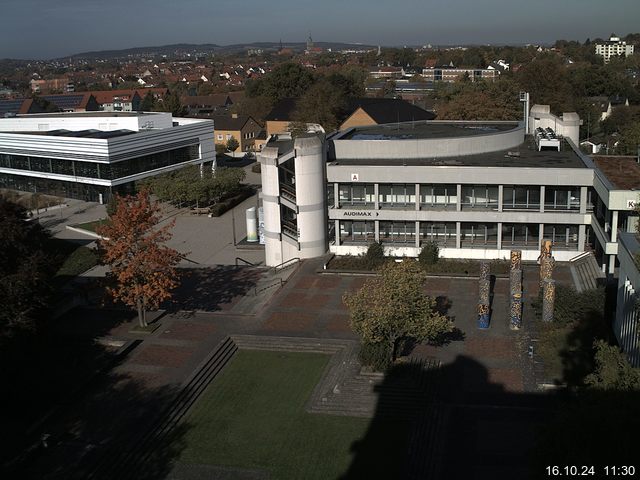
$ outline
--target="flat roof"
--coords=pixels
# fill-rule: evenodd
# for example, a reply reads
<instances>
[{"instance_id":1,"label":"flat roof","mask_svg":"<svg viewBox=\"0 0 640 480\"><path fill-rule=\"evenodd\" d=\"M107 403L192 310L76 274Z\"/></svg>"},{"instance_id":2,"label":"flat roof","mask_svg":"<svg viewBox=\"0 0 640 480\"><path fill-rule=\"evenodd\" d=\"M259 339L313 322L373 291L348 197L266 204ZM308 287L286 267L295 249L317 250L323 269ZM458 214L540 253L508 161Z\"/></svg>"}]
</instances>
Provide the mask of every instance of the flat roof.
<instances>
[{"instance_id":1,"label":"flat roof","mask_svg":"<svg viewBox=\"0 0 640 480\"><path fill-rule=\"evenodd\" d=\"M428 121L417 121L415 122L392 123L380 125L361 127L357 127L341 136L334 137L336 141L345 140L388 140L450 138L456 138L504 132L515 129L519 126L518 122L495 123L491 122L458 122L444 123Z\"/></svg>"},{"instance_id":2,"label":"flat roof","mask_svg":"<svg viewBox=\"0 0 640 480\"><path fill-rule=\"evenodd\" d=\"M594 162L599 170L604 174L617 190L640 190L640 166L637 161L636 157L628 156L593 156Z\"/></svg>"},{"instance_id":3,"label":"flat roof","mask_svg":"<svg viewBox=\"0 0 640 480\"><path fill-rule=\"evenodd\" d=\"M49 136L70 137L83 138L106 139L119 137L141 132L124 129L105 131L94 129L76 131L72 131L63 129L56 129L58 130L25 132L9 132L11 133L27 135L38 135Z\"/></svg>"},{"instance_id":4,"label":"flat roof","mask_svg":"<svg viewBox=\"0 0 640 480\"><path fill-rule=\"evenodd\" d=\"M532 136L528 135L520 146L511 149L485 153L442 158L386 159L341 159L329 158L328 161L339 165L353 165L370 166L383 165L394 166L398 165L415 166L458 166L489 167L554 168L589 168L572 148L566 140L561 140L561 152L553 149L538 151Z\"/></svg>"},{"instance_id":5,"label":"flat roof","mask_svg":"<svg viewBox=\"0 0 640 480\"><path fill-rule=\"evenodd\" d=\"M49 113L31 114L17 115L14 117L8 117L9 119L14 118L36 118L77 117L81 118L92 117L103 117L107 118L120 117L134 117L151 116L165 114L167 112L119 112L97 111L93 111L89 112L57 112Z\"/></svg>"}]
</instances>

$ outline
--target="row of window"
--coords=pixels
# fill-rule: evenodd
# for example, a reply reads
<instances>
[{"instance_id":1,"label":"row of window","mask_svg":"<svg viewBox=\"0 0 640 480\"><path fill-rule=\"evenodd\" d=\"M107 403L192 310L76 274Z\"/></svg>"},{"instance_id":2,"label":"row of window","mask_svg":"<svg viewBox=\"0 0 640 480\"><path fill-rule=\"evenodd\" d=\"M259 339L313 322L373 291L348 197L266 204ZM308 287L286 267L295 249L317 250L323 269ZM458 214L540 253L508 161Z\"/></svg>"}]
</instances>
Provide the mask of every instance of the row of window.
<instances>
[{"instance_id":1,"label":"row of window","mask_svg":"<svg viewBox=\"0 0 640 480\"><path fill-rule=\"evenodd\" d=\"M199 145L195 145L138 157L114 163L107 164L83 161L4 154L0 154L0 167L22 170L58 174L79 177L112 180L185 162L199 158Z\"/></svg>"},{"instance_id":2,"label":"row of window","mask_svg":"<svg viewBox=\"0 0 640 480\"><path fill-rule=\"evenodd\" d=\"M382 208L415 208L417 195L420 208L450 208L455 209L458 203L458 189L456 184L448 184L420 185L416 190L416 184L378 184L377 203ZM461 185L460 205L465 209L482 209L497 210L499 205L498 185ZM541 190L539 186L503 186L503 210L540 210ZM374 208L376 203L375 184L339 184L337 204L339 208L359 207ZM545 187L544 208L550 210L580 210L580 187ZM329 183L327 192L329 205L335 207L334 184ZM587 191L587 204L591 205L592 191Z\"/></svg>"},{"instance_id":3,"label":"row of window","mask_svg":"<svg viewBox=\"0 0 640 480\"><path fill-rule=\"evenodd\" d=\"M496 248L498 239L498 223L472 223L462 222L460 232L460 242L462 247L483 248ZM529 247L536 250L539 246L540 230L539 224L502 224L502 248L521 247ZM456 248L457 227L455 222L419 222L418 232L420 245L429 242L434 242L441 246ZM379 239L384 243L405 244L409 246L414 246L416 242L416 222L379 221ZM375 221L339 221L340 244L365 244L375 241ZM565 225L545 224L543 228L543 238L551 240L556 248L573 250L578 248L578 225Z\"/></svg>"}]
</instances>

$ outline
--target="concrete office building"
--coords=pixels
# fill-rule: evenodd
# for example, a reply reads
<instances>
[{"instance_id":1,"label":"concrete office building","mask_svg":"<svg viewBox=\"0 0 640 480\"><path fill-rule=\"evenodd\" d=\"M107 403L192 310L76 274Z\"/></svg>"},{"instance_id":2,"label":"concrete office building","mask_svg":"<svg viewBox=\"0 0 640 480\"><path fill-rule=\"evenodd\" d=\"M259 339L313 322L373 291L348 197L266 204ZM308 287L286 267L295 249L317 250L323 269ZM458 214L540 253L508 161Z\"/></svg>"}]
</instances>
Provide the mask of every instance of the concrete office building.
<instances>
[{"instance_id":1,"label":"concrete office building","mask_svg":"<svg viewBox=\"0 0 640 480\"><path fill-rule=\"evenodd\" d=\"M632 229L631 207L619 199L628 196L628 191L619 191L596 165L576 147L580 120L574 112L554 117L547 107L534 105L526 122L472 122L432 121L399 123L347 129L324 139L318 137L292 138L280 136L267 143L261 154L267 264L275 265L294 257L307 258L331 252L341 255L363 253L372 241L382 241L387 255L416 256L427 241L437 242L443 257L488 259L507 258L511 249L522 250L524 260L537 260L542 239L552 240L556 260L567 261L590 249L595 251L604 271L612 272L615 267L617 248L615 231Z\"/></svg>"},{"instance_id":2,"label":"concrete office building","mask_svg":"<svg viewBox=\"0 0 640 480\"><path fill-rule=\"evenodd\" d=\"M125 193L132 191L135 181L189 165L215 161L214 130L212 120L173 118L170 113L127 113L87 112L22 115L0 119L0 188L5 188L93 201L106 201L112 192Z\"/></svg>"}]
</instances>

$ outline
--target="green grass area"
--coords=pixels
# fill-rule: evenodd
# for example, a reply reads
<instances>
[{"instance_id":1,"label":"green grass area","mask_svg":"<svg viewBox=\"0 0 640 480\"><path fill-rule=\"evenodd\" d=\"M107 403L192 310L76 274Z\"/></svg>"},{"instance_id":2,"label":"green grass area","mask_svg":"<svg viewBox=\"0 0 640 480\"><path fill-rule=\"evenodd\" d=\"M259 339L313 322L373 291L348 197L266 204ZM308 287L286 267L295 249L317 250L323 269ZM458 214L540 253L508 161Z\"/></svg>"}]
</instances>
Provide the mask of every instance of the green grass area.
<instances>
[{"instance_id":1,"label":"green grass area","mask_svg":"<svg viewBox=\"0 0 640 480\"><path fill-rule=\"evenodd\" d=\"M97 265L98 261L98 256L95 250L73 242L59 239L50 239L50 251L58 260L58 269L55 276L57 280L62 280L76 276Z\"/></svg>"},{"instance_id":2,"label":"green grass area","mask_svg":"<svg viewBox=\"0 0 640 480\"><path fill-rule=\"evenodd\" d=\"M106 219L102 219L75 225L73 225L73 227L81 229L91 231L89 232L97 233L96 231L97 227L104 225L108 225L110 223L108 218L104 218Z\"/></svg>"},{"instance_id":3,"label":"green grass area","mask_svg":"<svg viewBox=\"0 0 640 480\"><path fill-rule=\"evenodd\" d=\"M328 362L330 356L318 354L253 351L238 351L232 361L206 390L186 420L190 427L184 438L186 447L180 460L184 462L267 470L273 479L335 479L346 472L352 460L351 449L353 442L363 438L369 425L369 419L313 414L304 411L305 404Z\"/></svg>"}]
</instances>

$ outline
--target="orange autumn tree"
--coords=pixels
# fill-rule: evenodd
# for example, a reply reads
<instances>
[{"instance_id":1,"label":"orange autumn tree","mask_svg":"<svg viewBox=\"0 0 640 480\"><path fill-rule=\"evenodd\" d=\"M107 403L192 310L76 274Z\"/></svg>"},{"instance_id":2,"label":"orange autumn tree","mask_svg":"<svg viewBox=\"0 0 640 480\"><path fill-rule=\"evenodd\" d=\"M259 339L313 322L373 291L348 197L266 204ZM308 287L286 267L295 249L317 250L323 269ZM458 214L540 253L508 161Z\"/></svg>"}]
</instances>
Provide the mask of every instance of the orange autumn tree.
<instances>
[{"instance_id":1,"label":"orange autumn tree","mask_svg":"<svg viewBox=\"0 0 640 480\"><path fill-rule=\"evenodd\" d=\"M108 289L113 298L137 309L140 326L147 327L145 315L148 309L157 309L161 302L171 297L171 291L178 286L179 277L175 267L182 258L180 253L164 245L171 237L169 230L173 227L173 222L161 228L157 228L160 219L158 203L150 200L148 190L144 189L134 196L117 197L115 213L110 217L110 223L99 227L96 231L104 238L99 241L103 262L110 267L109 275L115 280L116 286Z\"/></svg>"}]
</instances>

